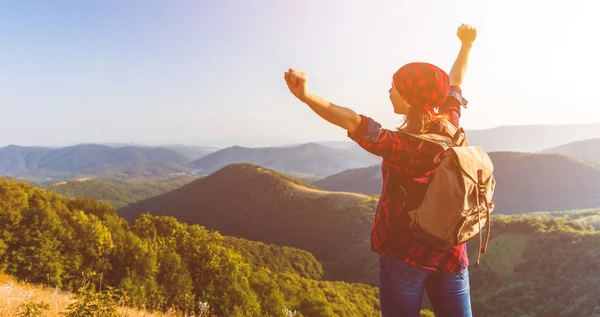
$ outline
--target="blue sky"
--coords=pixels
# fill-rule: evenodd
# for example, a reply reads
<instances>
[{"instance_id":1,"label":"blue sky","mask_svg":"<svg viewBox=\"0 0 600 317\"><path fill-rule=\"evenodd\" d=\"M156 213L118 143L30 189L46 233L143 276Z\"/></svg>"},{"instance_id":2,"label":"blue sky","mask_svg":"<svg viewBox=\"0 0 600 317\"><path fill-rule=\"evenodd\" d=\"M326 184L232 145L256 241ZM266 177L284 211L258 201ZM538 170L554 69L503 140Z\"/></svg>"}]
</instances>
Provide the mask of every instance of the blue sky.
<instances>
[{"instance_id":1,"label":"blue sky","mask_svg":"<svg viewBox=\"0 0 600 317\"><path fill-rule=\"evenodd\" d=\"M181 143L226 146L236 144L254 146L320 140L346 140L345 131L326 123L288 93L282 74L289 66L307 71L311 91L331 101L373 117L390 129L402 120L392 113L387 94L392 73L403 64L415 60L432 62L449 71L460 44L454 33L462 22L476 26L479 33L463 88L471 107L463 113L462 124L466 129L480 129L513 124L551 124L600 122L599 49L595 40L600 23L594 13L599 5L592 1L482 0L432 1L269 0L123 1L41 1L5 1L0 3L0 145L63 145L94 142Z\"/></svg>"}]
</instances>

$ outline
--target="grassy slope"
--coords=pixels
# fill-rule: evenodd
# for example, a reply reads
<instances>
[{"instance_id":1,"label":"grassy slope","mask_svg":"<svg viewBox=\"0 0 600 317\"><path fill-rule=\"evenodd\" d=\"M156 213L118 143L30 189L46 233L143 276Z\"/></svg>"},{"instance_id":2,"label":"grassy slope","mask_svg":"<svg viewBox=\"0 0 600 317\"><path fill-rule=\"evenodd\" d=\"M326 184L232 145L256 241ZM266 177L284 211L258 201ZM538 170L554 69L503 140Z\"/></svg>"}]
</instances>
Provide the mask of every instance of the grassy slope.
<instances>
[{"instance_id":1,"label":"grassy slope","mask_svg":"<svg viewBox=\"0 0 600 317\"><path fill-rule=\"evenodd\" d=\"M0 316L16 316L19 311L22 304L44 302L49 305L49 310L44 310L41 316L48 317L59 317L61 312L64 311L67 306L72 303L74 294L56 290L51 288L17 281L8 275L0 274ZM119 313L125 316L132 317L174 317L179 315L173 313L166 313L143 311L126 307L119 307Z\"/></svg>"}]
</instances>

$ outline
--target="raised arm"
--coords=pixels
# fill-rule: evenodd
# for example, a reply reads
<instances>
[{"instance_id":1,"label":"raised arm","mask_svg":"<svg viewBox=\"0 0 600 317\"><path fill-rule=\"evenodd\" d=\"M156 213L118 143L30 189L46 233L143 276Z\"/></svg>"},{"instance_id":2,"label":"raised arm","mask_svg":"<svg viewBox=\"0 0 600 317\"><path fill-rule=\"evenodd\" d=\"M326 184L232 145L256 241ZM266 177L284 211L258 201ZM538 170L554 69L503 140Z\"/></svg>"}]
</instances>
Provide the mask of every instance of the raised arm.
<instances>
[{"instance_id":1,"label":"raised arm","mask_svg":"<svg viewBox=\"0 0 600 317\"><path fill-rule=\"evenodd\" d=\"M322 118L331 123L346 130L350 133L354 132L359 126L361 122L361 117L355 112L348 108L336 105L316 95L310 93L307 88L307 81L305 73L290 68L288 72L285 72L284 77L291 92L301 101L306 104L317 114Z\"/></svg>"},{"instance_id":2,"label":"raised arm","mask_svg":"<svg viewBox=\"0 0 600 317\"><path fill-rule=\"evenodd\" d=\"M451 86L461 86L467 67L469 57L472 45L476 38L476 29L467 24L463 24L458 28L457 35L462 43L460 50L456 59L449 74Z\"/></svg>"}]
</instances>

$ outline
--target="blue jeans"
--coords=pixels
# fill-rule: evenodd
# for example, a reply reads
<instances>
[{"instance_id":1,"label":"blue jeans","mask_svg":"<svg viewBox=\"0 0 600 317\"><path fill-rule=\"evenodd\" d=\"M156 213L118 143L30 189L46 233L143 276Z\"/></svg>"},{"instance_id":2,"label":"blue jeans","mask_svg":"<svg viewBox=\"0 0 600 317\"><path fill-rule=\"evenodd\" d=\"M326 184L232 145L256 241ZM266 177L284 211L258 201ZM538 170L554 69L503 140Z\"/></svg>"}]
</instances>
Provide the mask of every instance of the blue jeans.
<instances>
[{"instance_id":1,"label":"blue jeans","mask_svg":"<svg viewBox=\"0 0 600 317\"><path fill-rule=\"evenodd\" d=\"M470 296L469 273L467 269L457 273L447 273L427 270L405 263L401 260L379 255L379 276L380 304L383 317L419 317L425 289L431 302L436 317L472 317Z\"/></svg>"}]
</instances>

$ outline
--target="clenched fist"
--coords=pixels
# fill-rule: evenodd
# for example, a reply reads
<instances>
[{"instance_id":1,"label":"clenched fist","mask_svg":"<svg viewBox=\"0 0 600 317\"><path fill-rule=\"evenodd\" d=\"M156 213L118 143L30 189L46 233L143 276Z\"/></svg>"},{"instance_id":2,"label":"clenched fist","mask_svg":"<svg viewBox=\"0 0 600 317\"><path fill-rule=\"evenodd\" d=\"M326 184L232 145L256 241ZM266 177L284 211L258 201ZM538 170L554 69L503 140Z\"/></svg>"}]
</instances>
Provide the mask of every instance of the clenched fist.
<instances>
[{"instance_id":1,"label":"clenched fist","mask_svg":"<svg viewBox=\"0 0 600 317\"><path fill-rule=\"evenodd\" d=\"M307 87L307 82L306 73L290 68L284 75L285 80L290 91L293 95L303 102L308 98L309 94Z\"/></svg>"},{"instance_id":2,"label":"clenched fist","mask_svg":"<svg viewBox=\"0 0 600 317\"><path fill-rule=\"evenodd\" d=\"M477 32L475 28L467 24L463 24L458 28L457 33L457 35L459 39L460 39L462 43L470 44L474 42L476 38Z\"/></svg>"}]
</instances>

